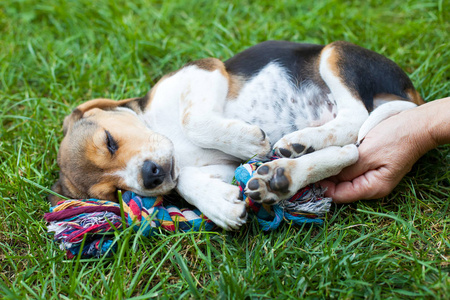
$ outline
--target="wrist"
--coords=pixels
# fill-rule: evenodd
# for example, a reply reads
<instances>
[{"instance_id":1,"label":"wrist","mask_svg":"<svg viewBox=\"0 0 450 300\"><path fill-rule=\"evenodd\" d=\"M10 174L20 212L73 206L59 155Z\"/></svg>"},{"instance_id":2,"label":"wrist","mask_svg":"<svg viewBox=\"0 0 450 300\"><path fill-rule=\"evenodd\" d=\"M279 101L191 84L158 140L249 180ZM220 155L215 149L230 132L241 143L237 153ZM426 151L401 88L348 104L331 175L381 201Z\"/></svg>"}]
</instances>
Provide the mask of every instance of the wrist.
<instances>
[{"instance_id":1,"label":"wrist","mask_svg":"<svg viewBox=\"0 0 450 300\"><path fill-rule=\"evenodd\" d=\"M433 101L426 104L419 108L424 108L426 116L424 116L425 120L428 120L427 125L427 131L429 135L432 139L434 144L433 148L445 144L450 143L450 97L445 98Z\"/></svg>"},{"instance_id":2,"label":"wrist","mask_svg":"<svg viewBox=\"0 0 450 300\"><path fill-rule=\"evenodd\" d=\"M399 141L406 144L403 148L405 152L414 162L427 152L432 149L438 146L432 134L433 129L428 114L428 110L424 110L422 106L399 113L399 114L391 118L399 125L394 129L398 131Z\"/></svg>"}]
</instances>

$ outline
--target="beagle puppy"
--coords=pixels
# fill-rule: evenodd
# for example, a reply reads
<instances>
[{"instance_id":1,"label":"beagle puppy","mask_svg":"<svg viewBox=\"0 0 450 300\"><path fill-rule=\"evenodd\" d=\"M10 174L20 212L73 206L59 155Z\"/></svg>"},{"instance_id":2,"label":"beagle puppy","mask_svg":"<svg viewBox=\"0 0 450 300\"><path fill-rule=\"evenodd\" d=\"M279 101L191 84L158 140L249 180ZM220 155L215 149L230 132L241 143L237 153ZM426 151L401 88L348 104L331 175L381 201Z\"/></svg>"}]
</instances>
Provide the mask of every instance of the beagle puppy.
<instances>
[{"instance_id":1,"label":"beagle puppy","mask_svg":"<svg viewBox=\"0 0 450 300\"><path fill-rule=\"evenodd\" d=\"M56 193L71 198L97 198L117 201L117 190L129 190L144 196L163 195L175 190L187 201L195 206L219 226L226 229L236 229L246 222L246 205L239 197L239 188L231 184L235 169L239 164L252 158L266 159L273 153L283 158L263 164L246 186L245 193L255 201L272 204L291 196L302 187L339 173L343 168L356 162L358 158L357 144L370 129L389 116L424 102L405 73L392 61L376 53L346 42L334 42L325 46L281 41L267 41L252 47L223 62L214 58L208 58L189 63L180 69L164 76L144 97L115 101L107 99L90 100L77 107L63 122L64 136L58 154L60 177L52 188ZM55 205L60 198L51 194L48 199Z\"/></svg>"}]
</instances>

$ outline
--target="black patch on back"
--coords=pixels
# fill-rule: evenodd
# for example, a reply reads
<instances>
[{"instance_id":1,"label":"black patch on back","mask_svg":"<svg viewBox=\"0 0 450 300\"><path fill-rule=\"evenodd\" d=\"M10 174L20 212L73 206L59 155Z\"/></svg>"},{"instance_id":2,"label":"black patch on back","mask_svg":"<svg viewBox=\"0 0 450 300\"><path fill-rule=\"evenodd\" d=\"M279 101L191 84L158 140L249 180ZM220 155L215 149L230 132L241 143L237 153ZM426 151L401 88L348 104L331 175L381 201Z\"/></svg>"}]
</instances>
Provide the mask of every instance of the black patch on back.
<instances>
[{"instance_id":1,"label":"black patch on back","mask_svg":"<svg viewBox=\"0 0 450 300\"><path fill-rule=\"evenodd\" d=\"M134 112L136 107L134 102L136 101L131 101L129 102L128 102L124 104L120 105L120 107L127 108L133 110Z\"/></svg>"},{"instance_id":2,"label":"black patch on back","mask_svg":"<svg viewBox=\"0 0 450 300\"><path fill-rule=\"evenodd\" d=\"M286 69L293 78L294 82L298 84L305 80L309 80L313 79L320 80L318 72L314 67L314 63L317 59L320 52L324 46L311 44L305 44L283 41L266 41L249 48L224 62L227 72L250 78L255 75L268 64L272 62L276 62Z\"/></svg>"},{"instance_id":3,"label":"black patch on back","mask_svg":"<svg viewBox=\"0 0 450 300\"><path fill-rule=\"evenodd\" d=\"M373 111L373 97L378 94L393 94L406 99L410 99L405 90L414 89L412 82L402 69L395 63L389 59L377 53L347 42L335 42L335 49L339 53L338 64L339 72L345 83L352 91L357 93L369 111Z\"/></svg>"},{"instance_id":4,"label":"black patch on back","mask_svg":"<svg viewBox=\"0 0 450 300\"><path fill-rule=\"evenodd\" d=\"M150 97L150 90L145 96L136 100L141 111L144 111L148 104Z\"/></svg>"},{"instance_id":5,"label":"black patch on back","mask_svg":"<svg viewBox=\"0 0 450 300\"><path fill-rule=\"evenodd\" d=\"M120 106L123 107L128 108L136 112L137 113L143 112L148 104L150 97L150 90L144 97L135 99L135 100L128 102Z\"/></svg>"},{"instance_id":6,"label":"black patch on back","mask_svg":"<svg viewBox=\"0 0 450 300\"><path fill-rule=\"evenodd\" d=\"M378 94L393 94L405 99L411 99L405 91L414 90L414 86L408 77L398 65L389 59L377 53L347 42L333 42L335 50L339 53L337 62L340 75L348 87L361 99L368 110L373 111L373 97ZM309 79L324 92L328 92L328 88L324 83L319 73L317 62L324 45L305 44L283 41L265 41L237 54L224 62L227 72L250 78L254 76L269 63L276 62L282 66L292 77L293 82L298 86Z\"/></svg>"}]
</instances>

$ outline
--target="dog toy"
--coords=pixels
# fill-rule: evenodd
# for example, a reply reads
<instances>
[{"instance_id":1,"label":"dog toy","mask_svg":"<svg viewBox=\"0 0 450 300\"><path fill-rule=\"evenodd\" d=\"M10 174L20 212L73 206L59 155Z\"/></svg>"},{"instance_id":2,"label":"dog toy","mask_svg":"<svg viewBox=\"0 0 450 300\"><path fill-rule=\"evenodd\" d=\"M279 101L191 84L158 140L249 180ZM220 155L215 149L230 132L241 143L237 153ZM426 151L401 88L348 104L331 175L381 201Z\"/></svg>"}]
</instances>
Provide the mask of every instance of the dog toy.
<instances>
[{"instance_id":1,"label":"dog toy","mask_svg":"<svg viewBox=\"0 0 450 300\"><path fill-rule=\"evenodd\" d=\"M244 194L244 189L247 183L252 177L256 171L263 163L262 161L252 160L238 167L235 172L235 178L241 192L241 196L246 202L248 208L256 217L262 230L269 231L278 228L283 220L291 221L295 224L300 225L304 223L313 223L322 224L324 216L329 210L331 205L332 199L328 197L324 197L325 189L317 185L312 184L301 189L294 195L291 198L283 200L274 205L261 204L256 202ZM272 160L278 158L273 156Z\"/></svg>"},{"instance_id":2,"label":"dog toy","mask_svg":"<svg viewBox=\"0 0 450 300\"><path fill-rule=\"evenodd\" d=\"M48 232L54 234L54 239L59 245L61 249L66 251L68 258L73 258L81 251L81 257L98 257L104 255L110 255L115 248L112 232L130 226L145 236L152 236L158 228L170 231L190 231L211 230L216 226L197 209L192 210L165 204L163 196L153 197L142 197L132 192L128 191L122 195L123 219L120 204L108 201L94 199L68 200L60 202L46 213L44 218L48 223ZM254 201L244 194L244 188L257 169L264 162L258 161L250 161L236 169L235 180L241 191L241 196L246 203L250 216L256 218L263 231L276 230L283 220L296 224L311 223L322 224L325 214L329 211L331 204L331 199L323 196L325 190L319 186L311 185L301 189L291 198L272 205L261 204Z\"/></svg>"},{"instance_id":3,"label":"dog toy","mask_svg":"<svg viewBox=\"0 0 450 300\"><path fill-rule=\"evenodd\" d=\"M122 195L122 201L124 220L122 220L120 204L108 201L94 199L72 200L63 201L51 208L49 213L44 214L44 219L49 222L48 231L54 233L54 240L59 243L62 250L66 250L67 258L73 258L82 250L81 257L98 257L107 253L111 254L111 250L115 250L112 236L105 233L111 233L118 229L123 229L123 226L132 226L135 231L140 230L143 235L147 237L152 235L157 228L161 228L170 231L180 230L186 232L203 230L212 230L215 225L197 209L191 210L186 208L180 209L172 205L163 206L163 197L141 197L132 192L128 191ZM81 250L81 245L85 237L84 245Z\"/></svg>"}]
</instances>

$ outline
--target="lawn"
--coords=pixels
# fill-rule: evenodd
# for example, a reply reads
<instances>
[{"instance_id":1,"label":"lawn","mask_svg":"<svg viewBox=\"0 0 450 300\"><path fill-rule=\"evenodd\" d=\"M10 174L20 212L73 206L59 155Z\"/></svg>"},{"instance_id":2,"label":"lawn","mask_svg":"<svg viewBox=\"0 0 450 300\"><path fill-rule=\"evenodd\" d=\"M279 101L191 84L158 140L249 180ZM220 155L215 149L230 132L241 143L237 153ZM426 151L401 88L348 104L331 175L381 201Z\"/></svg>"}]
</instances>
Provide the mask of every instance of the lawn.
<instances>
[{"instance_id":1,"label":"lawn","mask_svg":"<svg viewBox=\"0 0 450 300\"><path fill-rule=\"evenodd\" d=\"M442 146L426 154L390 195L375 201L363 201L349 205L334 205L323 227L297 227L285 225L273 232L263 233L253 221L237 232L161 233L151 238L144 238L128 230L116 234L119 241L117 254L109 258L68 260L46 232L46 225L42 218L49 208L46 198L47 190L58 177L56 154L62 135L62 119L78 104L95 97L119 99L144 95L161 76L192 60L211 56L225 59L253 44L270 39L286 40L325 44L335 40L346 40L379 52L397 62L408 74L426 102L450 95L450 11L448 2L427 0L357 1L318 0L314 1L198 1L92 0L66 1L0 0L0 296L9 299L104 299L193 298L269 299L276 298L362 298L376 299L397 298L446 298L450 293L450 197L450 145Z\"/></svg>"}]
</instances>

